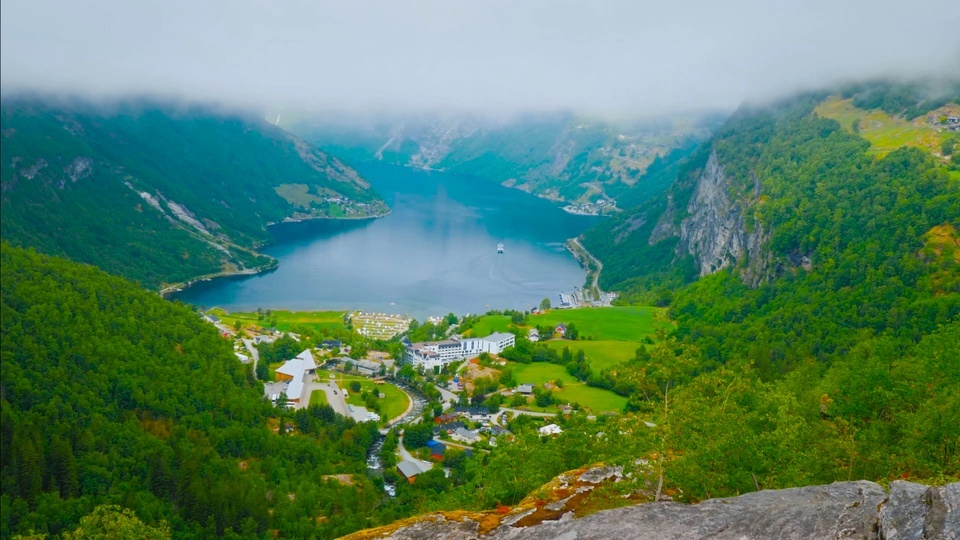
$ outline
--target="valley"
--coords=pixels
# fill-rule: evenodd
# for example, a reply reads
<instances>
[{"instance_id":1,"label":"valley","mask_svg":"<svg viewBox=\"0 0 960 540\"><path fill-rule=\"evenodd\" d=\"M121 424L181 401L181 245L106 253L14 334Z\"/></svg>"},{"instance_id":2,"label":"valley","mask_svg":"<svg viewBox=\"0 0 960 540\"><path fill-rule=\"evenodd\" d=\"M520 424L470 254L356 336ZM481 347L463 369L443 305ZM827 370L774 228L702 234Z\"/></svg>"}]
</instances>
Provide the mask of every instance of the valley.
<instances>
[{"instance_id":1,"label":"valley","mask_svg":"<svg viewBox=\"0 0 960 540\"><path fill-rule=\"evenodd\" d=\"M617 122L565 113L529 115L497 120L479 117L450 115L433 118L390 117L366 124L329 114L304 112L292 115L282 126L327 150L361 161L374 160L417 168L472 175L480 181L493 182L524 191L549 200L567 203L564 208L573 213L588 215L605 215L617 213L617 199L629 191L653 192L665 188L665 184L640 182L647 168L674 150L689 150L705 139L720 122L724 114L716 112L676 115L635 122Z\"/></svg>"},{"instance_id":2,"label":"valley","mask_svg":"<svg viewBox=\"0 0 960 540\"><path fill-rule=\"evenodd\" d=\"M416 136L387 123L372 135L300 131L303 140L253 120L195 112L180 116L154 108L108 116L4 102L0 411L2 539L36 533L62 538L97 516L125 511L166 538L400 538L430 529L483 538L611 525L611 516L698 512L733 504L770 504L772 489L805 505L809 492L871 497L864 530L883 527L886 496L932 496L926 525L951 530L960 467L960 279L960 188L950 120L960 93L941 95L920 86L881 81L797 94L772 103L743 105L720 125L697 128L641 149L641 127L617 147L609 129L562 115L502 126L426 120ZM600 191L618 210L603 216L574 215L558 203L595 204ZM573 299L605 292L604 307L574 307ZM157 288L200 280L162 299ZM508 175L537 196L499 185ZM382 161L362 160L374 143Z\"/></svg>"},{"instance_id":3,"label":"valley","mask_svg":"<svg viewBox=\"0 0 960 540\"><path fill-rule=\"evenodd\" d=\"M392 208L390 215L374 220L321 220L273 225L269 230L275 241L259 250L280 263L274 271L253 277L201 282L171 297L199 306L217 306L233 311L254 311L260 308L303 310L312 309L352 310L413 316L419 319L452 313L482 313L492 309L528 309L545 297L557 298L559 292L570 292L584 284L584 272L562 244L590 227L599 218L566 214L553 203L495 185L485 184L475 178L374 163L355 164ZM497 254L497 243L505 244L505 253Z\"/></svg>"}]
</instances>

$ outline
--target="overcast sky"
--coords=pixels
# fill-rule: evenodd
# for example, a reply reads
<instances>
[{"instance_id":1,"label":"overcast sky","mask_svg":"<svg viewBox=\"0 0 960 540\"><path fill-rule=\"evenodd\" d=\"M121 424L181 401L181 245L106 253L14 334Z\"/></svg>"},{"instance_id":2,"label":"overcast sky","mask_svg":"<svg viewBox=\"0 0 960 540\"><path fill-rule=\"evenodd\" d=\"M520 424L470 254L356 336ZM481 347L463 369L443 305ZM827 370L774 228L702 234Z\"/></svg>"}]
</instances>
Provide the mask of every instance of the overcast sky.
<instances>
[{"instance_id":1,"label":"overcast sky","mask_svg":"<svg viewBox=\"0 0 960 540\"><path fill-rule=\"evenodd\" d=\"M434 108L497 111L562 108L600 112L666 112L677 108L733 107L745 99L760 99L844 79L890 74L960 73L960 0L679 0L675 1L453 0L424 1L220 0L3 0L0 4L0 83L5 93L22 90L103 95L150 94L264 107L302 106L366 110Z\"/></svg>"}]
</instances>

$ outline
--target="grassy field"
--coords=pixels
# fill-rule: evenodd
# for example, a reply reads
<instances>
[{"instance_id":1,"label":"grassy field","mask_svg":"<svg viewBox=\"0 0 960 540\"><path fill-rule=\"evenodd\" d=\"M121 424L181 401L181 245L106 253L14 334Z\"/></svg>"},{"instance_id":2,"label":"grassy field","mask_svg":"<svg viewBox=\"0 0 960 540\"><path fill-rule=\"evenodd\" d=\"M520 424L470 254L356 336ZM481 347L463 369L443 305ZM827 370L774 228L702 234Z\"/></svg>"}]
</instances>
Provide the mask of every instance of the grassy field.
<instances>
[{"instance_id":1,"label":"grassy field","mask_svg":"<svg viewBox=\"0 0 960 540\"><path fill-rule=\"evenodd\" d=\"M361 385L361 392L366 392L376 388L386 396L379 400L381 408L380 416L383 421L387 421L396 417L404 413L409 405L410 401L406 393L395 386L387 383L379 385L374 384L371 379L358 378ZM350 388L350 382L343 386L348 392L347 404L358 406L365 406L365 402L359 393L353 392Z\"/></svg>"},{"instance_id":2,"label":"grassy field","mask_svg":"<svg viewBox=\"0 0 960 540\"><path fill-rule=\"evenodd\" d=\"M313 390L310 395L310 400L309 402L311 406L316 405L324 405L328 404L326 393L322 390Z\"/></svg>"},{"instance_id":3,"label":"grassy field","mask_svg":"<svg viewBox=\"0 0 960 540\"><path fill-rule=\"evenodd\" d=\"M511 321L511 317L504 315L490 315L482 317L479 321L478 320L467 334L470 337L484 337L496 332L506 332Z\"/></svg>"},{"instance_id":4,"label":"grassy field","mask_svg":"<svg viewBox=\"0 0 960 540\"><path fill-rule=\"evenodd\" d=\"M347 403L353 405L366 406L362 398L350 390L350 382L357 381L361 383L361 392L368 391L374 387L378 388L386 397L380 400L381 410L381 420L387 421L405 412L410 402L408 395L397 387L388 383L377 385L370 379L359 375L350 375L318 369L316 372L318 381L336 381L339 387L348 391Z\"/></svg>"},{"instance_id":5,"label":"grassy field","mask_svg":"<svg viewBox=\"0 0 960 540\"><path fill-rule=\"evenodd\" d=\"M275 370L282 366L284 362L276 362L274 363L268 364L268 381L276 381L275 374Z\"/></svg>"},{"instance_id":6,"label":"grassy field","mask_svg":"<svg viewBox=\"0 0 960 540\"><path fill-rule=\"evenodd\" d=\"M522 384L528 383L538 385L551 381L563 381L563 389L553 389L554 396L562 402L576 402L594 412L621 411L627 400L611 391L587 386L572 376L562 366L547 363L516 364L511 362L510 366L514 371L517 381ZM541 410L547 412L556 412L555 407L539 408L531 405L532 410Z\"/></svg>"},{"instance_id":7,"label":"grassy field","mask_svg":"<svg viewBox=\"0 0 960 540\"><path fill-rule=\"evenodd\" d=\"M300 207L307 208L314 202L319 203L324 201L321 198L309 193L309 186L305 184L283 184L274 188L277 194L292 204Z\"/></svg>"},{"instance_id":8,"label":"grassy field","mask_svg":"<svg viewBox=\"0 0 960 540\"><path fill-rule=\"evenodd\" d=\"M669 326L663 309L651 307L621 306L616 307L571 309L567 310L551 310L544 314L529 316L528 321L533 326L552 326L563 323L568 325L572 323L576 325L582 339L590 337L595 340L606 341L625 341L640 342L645 337L653 334L656 329Z\"/></svg>"},{"instance_id":9,"label":"grassy field","mask_svg":"<svg viewBox=\"0 0 960 540\"><path fill-rule=\"evenodd\" d=\"M258 313L230 313L220 308L211 308L207 313L217 316L225 324L231 327L239 320L244 327L268 327L275 318L276 322L276 329L283 331L290 331L294 325L303 325L317 330L328 329L346 329L343 319L345 312L333 311L310 311L296 312L281 310L271 310L269 317L264 314L263 320L258 319Z\"/></svg>"},{"instance_id":10,"label":"grassy field","mask_svg":"<svg viewBox=\"0 0 960 540\"><path fill-rule=\"evenodd\" d=\"M564 384L571 383L569 384L580 383L577 379L568 373L564 367L554 364L542 362L535 362L530 364L510 363L507 365L512 369L518 384L527 384L542 385L544 382L562 380Z\"/></svg>"},{"instance_id":11,"label":"grassy field","mask_svg":"<svg viewBox=\"0 0 960 540\"><path fill-rule=\"evenodd\" d=\"M624 361L633 358L637 349L643 346L639 343L626 341L578 341L552 340L544 343L561 353L564 347L569 347L573 355L578 350L583 350L589 363L595 372L611 367Z\"/></svg>"},{"instance_id":12,"label":"grassy field","mask_svg":"<svg viewBox=\"0 0 960 540\"><path fill-rule=\"evenodd\" d=\"M842 99L837 95L820 104L814 111L820 116L837 120L845 130L852 131L854 121L858 121L860 135L871 143L870 153L883 156L891 151L904 146L918 147L939 154L942 141L951 136L948 131L938 132L936 128L925 123L925 115L912 121L899 117L891 117L881 110L865 111L854 106L851 99Z\"/></svg>"}]
</instances>

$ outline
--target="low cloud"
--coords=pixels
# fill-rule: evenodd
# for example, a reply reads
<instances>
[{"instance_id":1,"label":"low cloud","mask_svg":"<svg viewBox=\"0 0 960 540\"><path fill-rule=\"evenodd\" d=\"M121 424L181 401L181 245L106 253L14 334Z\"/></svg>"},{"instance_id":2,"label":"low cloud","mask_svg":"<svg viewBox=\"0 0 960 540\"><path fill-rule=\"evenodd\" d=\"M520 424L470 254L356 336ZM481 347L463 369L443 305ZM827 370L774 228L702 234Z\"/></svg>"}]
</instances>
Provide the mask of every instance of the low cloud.
<instances>
[{"instance_id":1,"label":"low cloud","mask_svg":"<svg viewBox=\"0 0 960 540\"><path fill-rule=\"evenodd\" d=\"M291 0L135 1L4 0L0 9L0 85L4 92L35 91L107 97L143 94L264 107L319 107L355 111L436 109L499 112L562 108L602 113L661 112L678 109L731 107L746 99L760 99L843 80L877 76L957 75L960 71L960 4L954 0L853 0L849 1L689 0L674 2L528 0L444 1L295 1Z\"/></svg>"}]
</instances>

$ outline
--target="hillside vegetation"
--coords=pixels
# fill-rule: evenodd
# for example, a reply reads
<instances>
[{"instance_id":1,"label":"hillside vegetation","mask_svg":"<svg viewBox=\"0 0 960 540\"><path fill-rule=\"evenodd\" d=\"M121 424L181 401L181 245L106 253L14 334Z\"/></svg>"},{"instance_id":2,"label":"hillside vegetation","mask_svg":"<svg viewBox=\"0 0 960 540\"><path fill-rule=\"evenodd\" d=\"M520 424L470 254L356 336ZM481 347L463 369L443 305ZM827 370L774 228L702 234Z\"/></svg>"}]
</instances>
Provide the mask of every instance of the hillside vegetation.
<instances>
[{"instance_id":1,"label":"hillside vegetation","mask_svg":"<svg viewBox=\"0 0 960 540\"><path fill-rule=\"evenodd\" d=\"M168 106L140 104L118 105L108 109L81 104L59 105L5 98L0 116L0 192L2 237L11 243L97 265L104 270L134 279L149 287L181 282L197 276L262 268L272 261L253 250L271 239L265 225L292 217L344 216L347 208L353 217L381 214L386 208L354 170L273 126L246 118L200 108L180 109ZM350 203L327 201L347 197Z\"/></svg>"},{"instance_id":2,"label":"hillside vegetation","mask_svg":"<svg viewBox=\"0 0 960 540\"><path fill-rule=\"evenodd\" d=\"M57 534L72 528L99 504L112 503L131 509L145 522L155 525L165 519L176 538L261 537L273 530L283 538L334 537L367 526L382 493L366 477L365 451L376 436L375 426L341 418L325 405L291 413L278 410L264 402L261 385L235 357L230 343L185 306L169 303L125 280L89 267L2 244L2 380L0 384L0 439L2 443L0 537L30 532ZM353 474L353 485L323 479L323 474ZM296 432L281 436L276 428L290 421Z\"/></svg>"},{"instance_id":3,"label":"hillside vegetation","mask_svg":"<svg viewBox=\"0 0 960 540\"><path fill-rule=\"evenodd\" d=\"M687 160L668 194L621 217L603 223L584 234L584 244L604 262L603 287L624 289L630 297L671 306L671 314L712 360L719 363L745 355L764 369L783 373L805 358L829 359L846 352L865 337L889 334L912 342L960 313L960 271L953 241L933 242L932 231L954 231L960 224L960 185L951 175L948 164L917 148L900 148L880 157L873 153L869 142L831 119L819 117L813 112L826 95L808 95L768 108L744 108L734 115L711 142ZM716 179L730 200L710 204L698 199L706 182ZM731 233L743 243L732 242L718 223L724 220L739 228ZM742 249L752 239L761 245L757 250Z\"/></svg>"}]
</instances>

